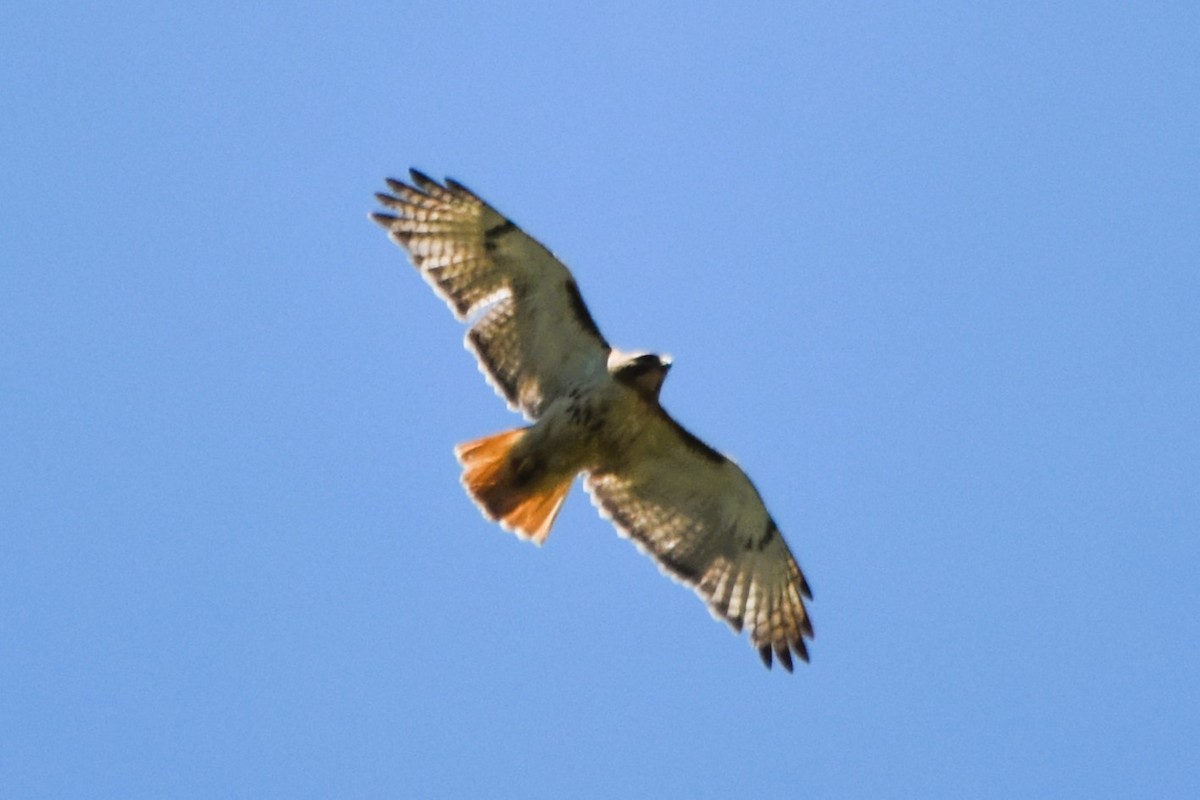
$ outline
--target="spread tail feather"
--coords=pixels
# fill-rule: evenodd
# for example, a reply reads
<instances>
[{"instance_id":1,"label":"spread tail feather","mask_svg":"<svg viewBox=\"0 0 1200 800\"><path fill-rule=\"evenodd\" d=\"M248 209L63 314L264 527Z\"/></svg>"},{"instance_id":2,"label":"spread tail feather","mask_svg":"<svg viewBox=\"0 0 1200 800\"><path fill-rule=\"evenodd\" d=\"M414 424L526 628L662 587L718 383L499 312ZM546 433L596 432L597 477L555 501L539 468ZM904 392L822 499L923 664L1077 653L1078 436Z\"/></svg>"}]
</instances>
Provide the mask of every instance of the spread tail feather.
<instances>
[{"instance_id":1,"label":"spread tail feather","mask_svg":"<svg viewBox=\"0 0 1200 800\"><path fill-rule=\"evenodd\" d=\"M465 489L486 516L522 538L530 539L540 545L545 541L568 493L574 476L570 475L563 479L539 475L524 462L512 459L512 451L528 429L519 428L461 444L455 448L455 453L464 468L462 480Z\"/></svg>"}]
</instances>

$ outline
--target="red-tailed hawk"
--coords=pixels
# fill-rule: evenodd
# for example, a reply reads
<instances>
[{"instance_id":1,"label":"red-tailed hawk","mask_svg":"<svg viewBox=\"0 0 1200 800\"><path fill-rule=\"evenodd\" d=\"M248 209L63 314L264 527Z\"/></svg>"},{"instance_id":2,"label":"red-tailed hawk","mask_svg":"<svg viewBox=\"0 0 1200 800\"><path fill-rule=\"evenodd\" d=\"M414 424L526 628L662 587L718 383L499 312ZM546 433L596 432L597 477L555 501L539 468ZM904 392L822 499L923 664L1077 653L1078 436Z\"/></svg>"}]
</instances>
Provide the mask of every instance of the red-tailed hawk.
<instances>
[{"instance_id":1,"label":"red-tailed hawk","mask_svg":"<svg viewBox=\"0 0 1200 800\"><path fill-rule=\"evenodd\" d=\"M669 575L694 588L715 615L739 633L745 625L767 668L774 657L790 672L793 653L808 661L806 642L814 634L803 598L812 596L805 578L753 484L736 464L685 430L660 406L659 393L671 361L653 354L626 354L609 346L590 315L570 271L553 254L461 184L449 179L443 185L412 169L412 185L389 179L391 194L377 194L378 201L392 212L371 215L403 249L459 320L472 323L465 340L495 390L534 424L458 445L455 451L464 468L462 483L485 515L519 536L543 544L577 474L586 474L584 485L603 514Z\"/></svg>"}]
</instances>

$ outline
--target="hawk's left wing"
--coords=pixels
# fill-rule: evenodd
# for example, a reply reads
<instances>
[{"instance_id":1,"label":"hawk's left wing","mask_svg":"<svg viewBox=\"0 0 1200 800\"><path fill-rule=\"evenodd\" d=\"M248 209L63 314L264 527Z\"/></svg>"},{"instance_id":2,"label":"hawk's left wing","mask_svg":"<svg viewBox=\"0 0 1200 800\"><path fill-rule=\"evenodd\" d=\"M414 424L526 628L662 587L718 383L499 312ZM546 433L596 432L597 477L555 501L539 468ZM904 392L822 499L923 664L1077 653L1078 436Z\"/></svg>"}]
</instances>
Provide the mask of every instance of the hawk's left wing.
<instances>
[{"instance_id":1,"label":"hawk's left wing","mask_svg":"<svg viewBox=\"0 0 1200 800\"><path fill-rule=\"evenodd\" d=\"M467 347L477 356L482 371L513 408L534 419L559 395L588 375L604 374L610 349L587 310L571 273L552 253L465 187L449 179L443 185L412 169L412 185L388 179L391 194L376 194L379 201L394 213L374 213L371 218L389 231L390 237L407 251L412 261L461 321L478 316L467 335Z\"/></svg>"},{"instance_id":2,"label":"hawk's left wing","mask_svg":"<svg viewBox=\"0 0 1200 800\"><path fill-rule=\"evenodd\" d=\"M705 445L658 408L648 428L617 464L592 471L584 484L603 513L644 552L655 558L664 572L694 589L707 604L713 616L724 620L738 633L745 625L766 666L771 667L773 654L789 672L792 668L791 652L808 661L805 639L814 633L803 599L812 595L804 576L752 483L738 465Z\"/></svg>"}]
</instances>

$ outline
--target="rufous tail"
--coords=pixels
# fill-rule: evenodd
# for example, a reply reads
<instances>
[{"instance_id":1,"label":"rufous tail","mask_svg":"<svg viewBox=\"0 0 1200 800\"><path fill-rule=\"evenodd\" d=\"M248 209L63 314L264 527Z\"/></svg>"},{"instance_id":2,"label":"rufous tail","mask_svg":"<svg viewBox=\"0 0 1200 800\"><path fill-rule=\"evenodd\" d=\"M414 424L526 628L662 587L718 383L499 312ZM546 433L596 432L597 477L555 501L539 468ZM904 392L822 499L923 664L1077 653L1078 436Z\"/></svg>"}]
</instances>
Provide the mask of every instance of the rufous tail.
<instances>
[{"instance_id":1,"label":"rufous tail","mask_svg":"<svg viewBox=\"0 0 1200 800\"><path fill-rule=\"evenodd\" d=\"M455 453L464 468L461 483L486 516L522 538L528 538L540 545L545 541L569 491L574 475L565 477L540 474L529 458L515 459L512 451L528 429L519 428L461 444L455 448Z\"/></svg>"}]
</instances>

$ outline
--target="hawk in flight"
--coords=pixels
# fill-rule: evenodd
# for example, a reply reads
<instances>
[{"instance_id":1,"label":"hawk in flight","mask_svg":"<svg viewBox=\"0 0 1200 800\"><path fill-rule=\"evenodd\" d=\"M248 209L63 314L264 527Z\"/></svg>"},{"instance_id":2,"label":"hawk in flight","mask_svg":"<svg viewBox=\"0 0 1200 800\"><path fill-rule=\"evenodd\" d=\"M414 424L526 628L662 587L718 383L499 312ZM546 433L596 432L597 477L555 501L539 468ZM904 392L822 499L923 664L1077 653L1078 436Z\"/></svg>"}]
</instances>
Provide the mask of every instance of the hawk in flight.
<instances>
[{"instance_id":1,"label":"hawk in flight","mask_svg":"<svg viewBox=\"0 0 1200 800\"><path fill-rule=\"evenodd\" d=\"M543 544L576 476L584 474L584 485L599 509L667 574L695 589L713 614L739 632L745 627L768 669L774 659L791 672L793 654L808 661L806 642L814 633L804 602L812 593L798 565L753 484L738 465L688 432L663 409L658 398L671 361L660 355L622 352L610 346L591 317L570 271L552 253L468 189L451 179L442 184L413 169L410 184L388 179L391 192L376 195L388 212L372 214L461 321L470 323L465 342L498 394L533 424L458 445L455 452L463 467L462 484L484 515L524 539Z\"/></svg>"}]
</instances>

